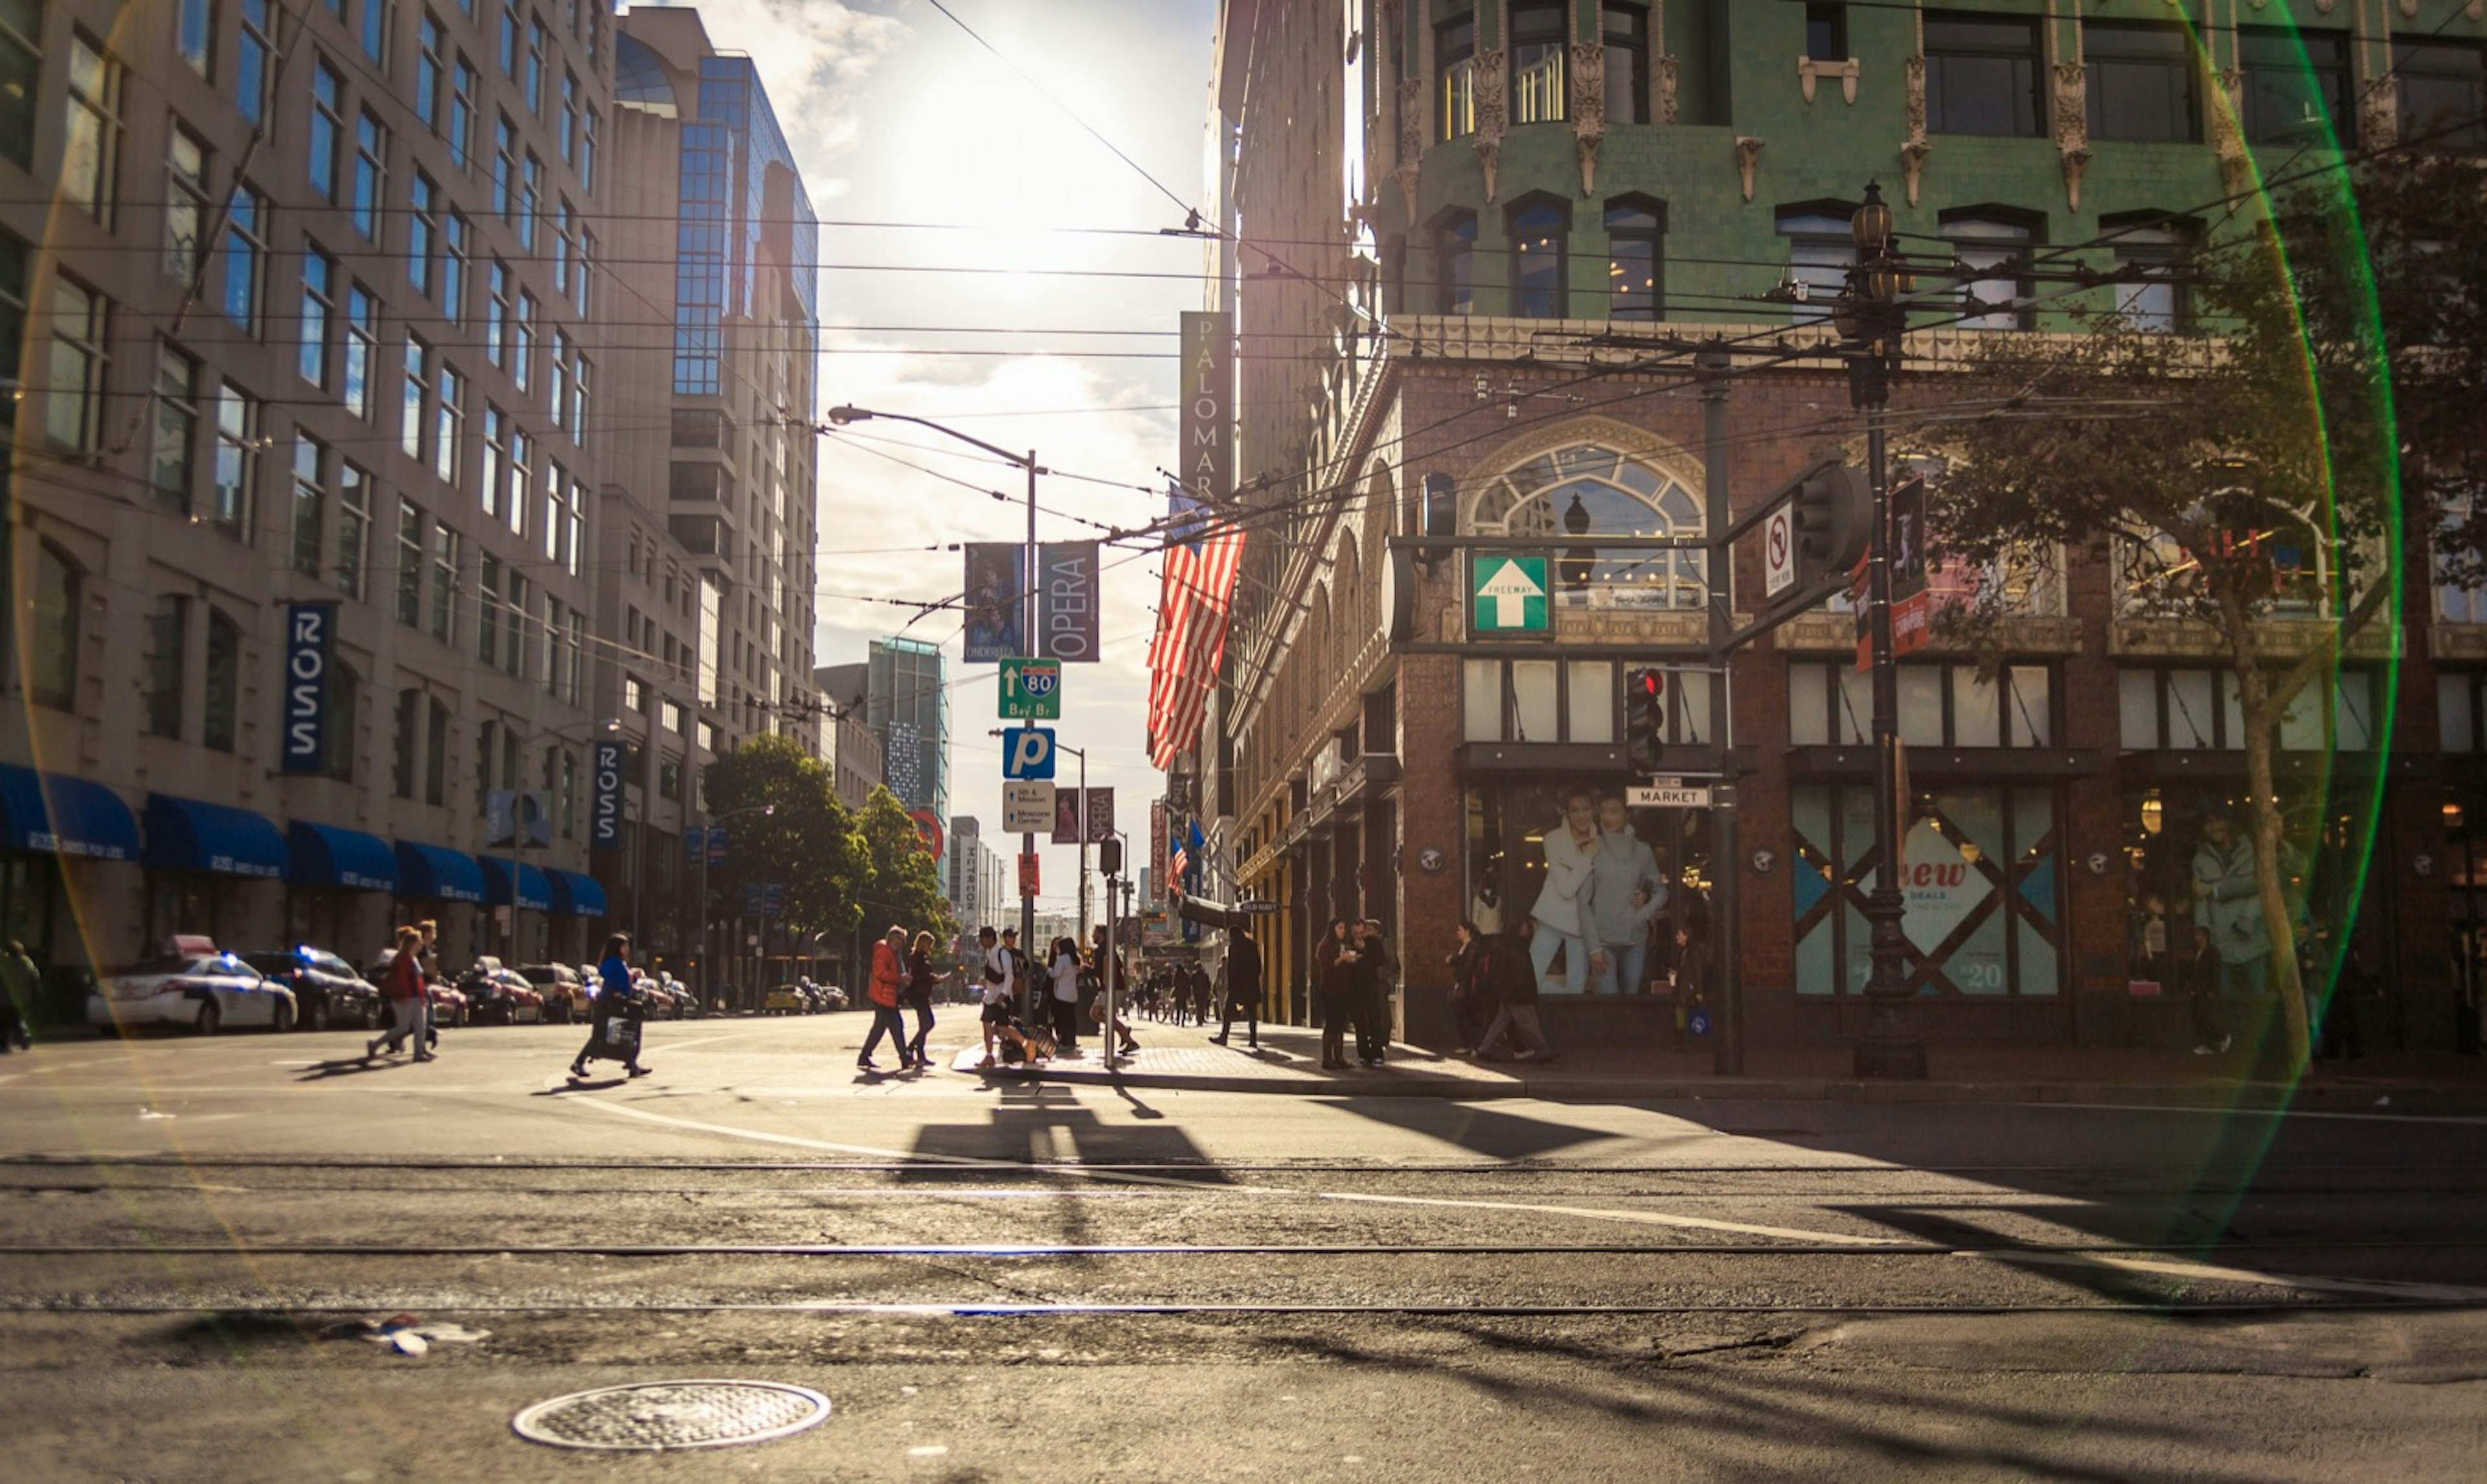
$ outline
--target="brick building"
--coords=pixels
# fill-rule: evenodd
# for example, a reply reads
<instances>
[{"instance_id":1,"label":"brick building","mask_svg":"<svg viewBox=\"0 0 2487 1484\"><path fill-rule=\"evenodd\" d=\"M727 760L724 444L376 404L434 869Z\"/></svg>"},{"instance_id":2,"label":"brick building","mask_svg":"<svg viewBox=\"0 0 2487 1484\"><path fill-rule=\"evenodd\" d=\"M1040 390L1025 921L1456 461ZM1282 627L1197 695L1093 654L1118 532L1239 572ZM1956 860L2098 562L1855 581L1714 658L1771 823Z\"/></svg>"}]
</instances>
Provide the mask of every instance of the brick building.
<instances>
[{"instance_id":1,"label":"brick building","mask_svg":"<svg viewBox=\"0 0 2487 1484\"><path fill-rule=\"evenodd\" d=\"M1597 535L1699 536L1708 498L1696 349L1717 340L1745 347L1727 397L1728 501L1746 511L1826 453L1861 461L1861 435L1826 312L1852 256L1847 224L1865 182L1880 179L1913 251L1949 251L1965 280L1958 309L1912 336L1893 413L1896 455L1941 481L1935 444L1909 434L1944 404L1981 336L2063 333L2076 302L2185 334L2183 289L2146 276L2279 159L2409 129L2476 147L2487 28L2459 5L2186 7L2189 15L2003 2L1977 7L1234 0L1222 9L1214 85L1241 380L1237 498L1255 533L1226 679L1181 783L1241 893L1282 904L1265 944L1284 1013L1301 1017L1313 939L1331 915L1383 918L1404 964L1406 1030L1439 1040L1452 927L1464 915L1514 929L1532 912L1573 792L1622 804L1625 674L1702 640L1710 576L1701 553L1600 551ZM2017 609L2006 670L1992 685L1939 643L1903 663L1899 723L1910 751L1911 974L1935 1038L2114 1042L2181 1036L2181 1008L2149 993L2190 936L2189 868L2201 814L2244 790L2232 688L2210 634L2149 618L2123 600L2111 563L2073 550L1995 574ZM2282 728L2281 769L2298 833L2353 847L2310 850L2305 892L2384 991L2356 1004L2371 1042L2439 1048L2474 1035L2481 960L2487 594L2431 584L2418 552L2399 623L2369 631ZM1742 805L1739 860L1715 860L1706 810L1624 810L1629 846L1665 887L1652 937L1703 923L1720 873L1739 871L1747 1027L1758 1042L1831 1041L1855 1031L1866 971L1862 896L1872 883L1869 705L1852 613L1835 603L1740 653L1729 678ZM1545 536L1551 634L1541 654L1518 656L1473 633L1465 563L1409 560L1423 535ZM1603 982L1587 954L1539 936L1542 1008L1554 1039L1658 1038L1673 1027L1664 942L1651 943L1635 982ZM1710 675L1669 659L1668 742L1702 756ZM2074 290L2031 281L2051 243L2063 261L2135 270L2138 283ZM2274 618L2271 643L2285 653L2329 622L2316 604ZM1756 606L1759 553L1737 551L1734 610Z\"/></svg>"}]
</instances>

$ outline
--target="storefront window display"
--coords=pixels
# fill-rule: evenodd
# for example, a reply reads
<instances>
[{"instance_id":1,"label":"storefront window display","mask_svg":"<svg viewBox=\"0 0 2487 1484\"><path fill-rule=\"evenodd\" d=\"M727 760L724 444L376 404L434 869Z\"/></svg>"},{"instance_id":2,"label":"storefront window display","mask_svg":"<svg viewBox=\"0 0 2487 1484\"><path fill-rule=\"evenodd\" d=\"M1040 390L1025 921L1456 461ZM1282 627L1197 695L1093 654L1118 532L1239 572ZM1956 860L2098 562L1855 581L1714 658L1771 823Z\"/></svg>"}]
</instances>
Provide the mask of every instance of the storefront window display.
<instances>
[{"instance_id":1,"label":"storefront window display","mask_svg":"<svg viewBox=\"0 0 2487 1484\"><path fill-rule=\"evenodd\" d=\"M1706 559L1700 551L1600 550L1590 538L1600 535L1699 537L1705 533L1701 500L1667 474L1616 449L1583 442L1533 458L1487 484L1470 510L1469 528L1477 534L1544 536L1557 552L1555 603L1569 608L1682 611L1699 609L1706 591Z\"/></svg>"},{"instance_id":2,"label":"storefront window display","mask_svg":"<svg viewBox=\"0 0 2487 1484\"><path fill-rule=\"evenodd\" d=\"M1610 780L1484 784L1466 790L1467 915L1485 932L1525 933L1543 995L1646 994L1672 967L1674 927L1679 921L1703 926L1709 852L1707 813L1692 811L1627 809L1619 783Z\"/></svg>"},{"instance_id":3,"label":"storefront window display","mask_svg":"<svg viewBox=\"0 0 2487 1484\"><path fill-rule=\"evenodd\" d=\"M1910 984L1922 995L2051 997L2061 993L2061 910L2054 796L2047 787L1959 785L1917 795L1902 845ZM1859 785L1812 784L1796 787L1791 798L1797 866L1793 878L1798 992L1810 995L1859 994L1871 974L1870 941L1863 908L1875 882L1872 791Z\"/></svg>"}]
</instances>

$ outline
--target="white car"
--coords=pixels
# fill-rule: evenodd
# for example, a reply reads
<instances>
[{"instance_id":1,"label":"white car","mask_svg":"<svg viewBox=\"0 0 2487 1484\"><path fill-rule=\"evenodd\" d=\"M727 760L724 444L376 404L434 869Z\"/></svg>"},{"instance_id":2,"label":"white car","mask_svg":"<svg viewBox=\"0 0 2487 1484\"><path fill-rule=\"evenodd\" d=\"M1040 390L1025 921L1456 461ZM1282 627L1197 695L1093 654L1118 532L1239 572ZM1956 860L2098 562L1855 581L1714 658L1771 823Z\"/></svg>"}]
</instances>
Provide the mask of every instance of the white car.
<instances>
[{"instance_id":1,"label":"white car","mask_svg":"<svg viewBox=\"0 0 2487 1484\"><path fill-rule=\"evenodd\" d=\"M293 992L229 952L176 954L144 962L108 975L87 1001L86 1019L108 1033L147 1026L187 1026L201 1034L213 1034L227 1026L263 1026L281 1031L293 1026L298 1008Z\"/></svg>"}]
</instances>

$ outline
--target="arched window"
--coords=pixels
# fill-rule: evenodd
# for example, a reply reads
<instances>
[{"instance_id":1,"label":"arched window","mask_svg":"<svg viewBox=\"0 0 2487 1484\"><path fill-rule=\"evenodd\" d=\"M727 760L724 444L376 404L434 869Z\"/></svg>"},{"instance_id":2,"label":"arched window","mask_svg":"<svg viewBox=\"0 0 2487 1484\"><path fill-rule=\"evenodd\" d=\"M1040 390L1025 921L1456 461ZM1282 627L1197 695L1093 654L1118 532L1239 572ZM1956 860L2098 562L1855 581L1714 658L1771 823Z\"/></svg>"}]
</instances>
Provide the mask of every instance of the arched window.
<instances>
[{"instance_id":1,"label":"arched window","mask_svg":"<svg viewBox=\"0 0 2487 1484\"><path fill-rule=\"evenodd\" d=\"M29 696L36 703L64 710L74 710L84 571L67 553L47 541L39 544L36 555L26 680Z\"/></svg>"},{"instance_id":2,"label":"arched window","mask_svg":"<svg viewBox=\"0 0 2487 1484\"><path fill-rule=\"evenodd\" d=\"M1444 315L1471 315L1474 311L1474 256L1478 226L1474 212L1453 210L1438 220L1434 234L1434 255L1437 291L1435 309Z\"/></svg>"},{"instance_id":3,"label":"arched window","mask_svg":"<svg viewBox=\"0 0 2487 1484\"><path fill-rule=\"evenodd\" d=\"M1570 217L1568 206L1551 197L1528 197L1513 206L1508 220L1511 259L1511 315L1520 317L1563 317L1566 305L1565 260Z\"/></svg>"},{"instance_id":4,"label":"arched window","mask_svg":"<svg viewBox=\"0 0 2487 1484\"><path fill-rule=\"evenodd\" d=\"M1558 606L1673 612L1699 609L1706 594L1706 560L1698 550L1669 551L1601 550L1593 544L1596 535L1697 537L1705 533L1701 499L1662 471L1612 447L1584 441L1531 459L1487 483L1470 511L1469 529L1477 534L1544 537L1560 551L1554 573Z\"/></svg>"},{"instance_id":5,"label":"arched window","mask_svg":"<svg viewBox=\"0 0 2487 1484\"><path fill-rule=\"evenodd\" d=\"M2025 329L2032 327L2026 306L2035 289L2027 277L2030 249L2038 234L2032 218L2006 208L1979 208L1942 216L1941 234L1952 243L1963 280L1960 327L1970 329Z\"/></svg>"},{"instance_id":6,"label":"arched window","mask_svg":"<svg viewBox=\"0 0 2487 1484\"><path fill-rule=\"evenodd\" d=\"M1608 239L1608 315L1611 319L1655 321L1663 317L1663 237L1665 221L1663 204L1639 196L1625 196L1607 203L1605 224Z\"/></svg>"},{"instance_id":7,"label":"arched window","mask_svg":"<svg viewBox=\"0 0 2487 1484\"><path fill-rule=\"evenodd\" d=\"M1518 124L1564 121L1568 116L1566 65L1569 52L1569 5L1566 0L1513 0L1509 16L1511 51L1510 75L1511 123Z\"/></svg>"},{"instance_id":8,"label":"arched window","mask_svg":"<svg viewBox=\"0 0 2487 1484\"><path fill-rule=\"evenodd\" d=\"M241 634L239 628L221 612L210 610L206 648L205 696L203 710L203 744L211 749L231 753L236 745L241 656Z\"/></svg>"}]
</instances>

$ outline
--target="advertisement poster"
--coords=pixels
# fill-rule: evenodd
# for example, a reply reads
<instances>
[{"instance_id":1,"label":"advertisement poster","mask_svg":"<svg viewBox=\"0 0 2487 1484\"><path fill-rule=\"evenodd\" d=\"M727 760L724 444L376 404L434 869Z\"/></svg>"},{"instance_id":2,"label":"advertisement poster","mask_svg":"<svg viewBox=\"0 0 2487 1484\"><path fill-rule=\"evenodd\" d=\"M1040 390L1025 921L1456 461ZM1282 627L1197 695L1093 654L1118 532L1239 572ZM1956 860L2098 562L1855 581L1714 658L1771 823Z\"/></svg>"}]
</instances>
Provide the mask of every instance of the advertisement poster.
<instances>
[{"instance_id":1,"label":"advertisement poster","mask_svg":"<svg viewBox=\"0 0 2487 1484\"><path fill-rule=\"evenodd\" d=\"M1093 663L1099 659L1099 628L1101 601L1099 543L1092 541L1040 543L1039 552L1040 655L1067 663Z\"/></svg>"},{"instance_id":2,"label":"advertisement poster","mask_svg":"<svg viewBox=\"0 0 2487 1484\"><path fill-rule=\"evenodd\" d=\"M1025 548L1017 542L974 542L964 545L964 663L994 663L1006 657L1029 653L1025 644Z\"/></svg>"}]
</instances>

